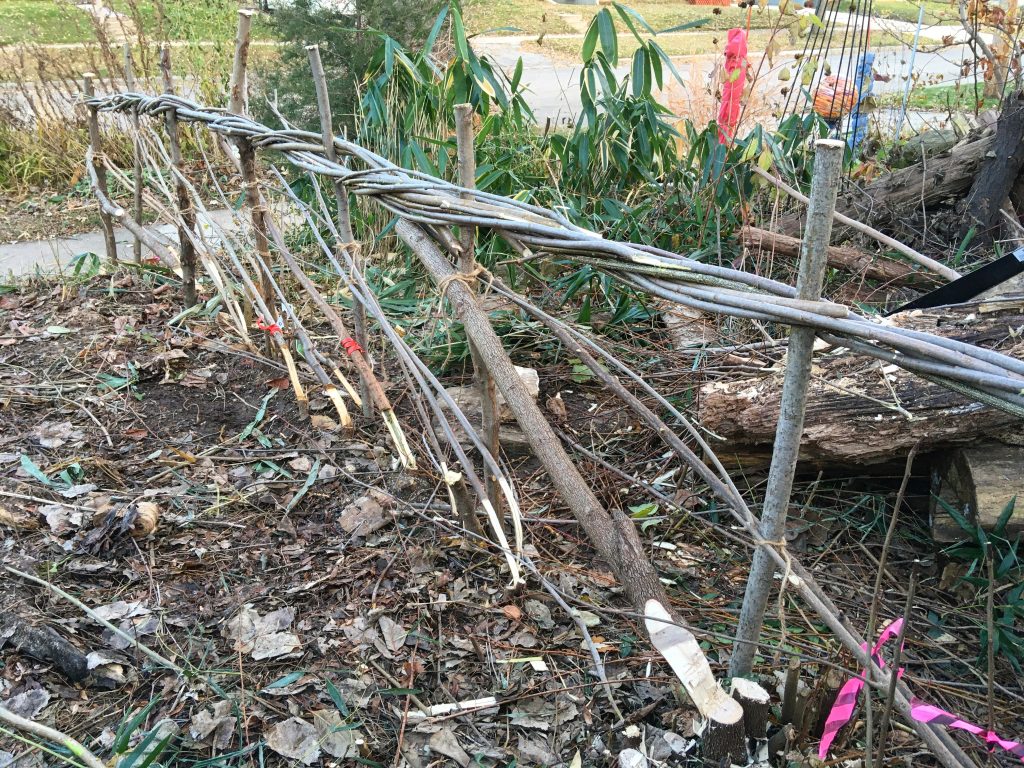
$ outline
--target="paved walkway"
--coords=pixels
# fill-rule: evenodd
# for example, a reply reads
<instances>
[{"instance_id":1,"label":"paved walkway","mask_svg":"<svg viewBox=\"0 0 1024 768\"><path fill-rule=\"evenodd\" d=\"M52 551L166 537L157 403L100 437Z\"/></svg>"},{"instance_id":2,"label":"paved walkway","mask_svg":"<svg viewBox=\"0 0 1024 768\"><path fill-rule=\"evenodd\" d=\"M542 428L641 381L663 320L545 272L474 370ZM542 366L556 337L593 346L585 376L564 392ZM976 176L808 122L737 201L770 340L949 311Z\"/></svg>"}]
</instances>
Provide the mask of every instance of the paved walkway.
<instances>
[{"instance_id":1,"label":"paved walkway","mask_svg":"<svg viewBox=\"0 0 1024 768\"><path fill-rule=\"evenodd\" d=\"M69 263L77 254L90 253L105 257L105 242L102 232L98 231L63 238L55 238L47 240L0 244L0 279L11 274L17 277L39 273L54 274L66 270ZM117 226L115 233L119 259L130 261L133 257L133 237L128 230ZM229 229L234 225L231 211L225 209L209 211L210 220L218 227ZM154 225L146 228L164 242L174 247L176 240L174 228L167 225Z\"/></svg>"}]
</instances>

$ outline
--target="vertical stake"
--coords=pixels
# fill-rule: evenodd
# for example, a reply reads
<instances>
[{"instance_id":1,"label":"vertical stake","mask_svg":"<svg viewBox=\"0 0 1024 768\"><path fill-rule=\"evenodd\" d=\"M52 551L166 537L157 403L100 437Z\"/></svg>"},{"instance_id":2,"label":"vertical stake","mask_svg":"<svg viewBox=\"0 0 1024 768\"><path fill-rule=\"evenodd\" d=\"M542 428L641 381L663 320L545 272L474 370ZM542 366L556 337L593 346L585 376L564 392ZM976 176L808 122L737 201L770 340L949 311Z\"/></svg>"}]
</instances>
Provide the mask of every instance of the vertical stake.
<instances>
[{"instance_id":1,"label":"vertical stake","mask_svg":"<svg viewBox=\"0 0 1024 768\"><path fill-rule=\"evenodd\" d=\"M140 119L137 108L132 109L132 122L134 134L133 141L133 212L136 223L142 224L142 196L143 172L141 154ZM135 91L135 79L131 47L131 43L125 42L123 47L124 59L124 76L126 88L130 91ZM136 264L142 263L142 240L136 235L133 241L133 259Z\"/></svg>"},{"instance_id":2,"label":"vertical stake","mask_svg":"<svg viewBox=\"0 0 1024 768\"><path fill-rule=\"evenodd\" d=\"M338 162L334 138L333 120L326 78L318 45L308 45L307 49L317 99L323 145L328 160ZM337 210L337 227L342 242L336 243L336 248L348 250L357 271L363 266L359 247L355 240L351 224L350 208L347 190L340 179L332 178ZM365 307L353 295L353 332L357 343L368 357ZM369 385L364 376L360 375L359 390L364 416L369 417L373 415L373 401L370 395Z\"/></svg>"},{"instance_id":3,"label":"vertical stake","mask_svg":"<svg viewBox=\"0 0 1024 768\"><path fill-rule=\"evenodd\" d=\"M269 272L272 268L270 256L266 211L258 186L255 150L250 141L242 138L235 140L239 155L238 162L246 205L250 208L257 253L264 266L260 271L260 295L270 312L276 304L272 281ZM247 115L247 59L250 42L252 17L255 12L250 9L239 9L231 83L229 110L234 114ZM264 318L266 323L273 324L276 318ZM268 353L271 348L269 338L267 344Z\"/></svg>"},{"instance_id":4,"label":"vertical stake","mask_svg":"<svg viewBox=\"0 0 1024 768\"><path fill-rule=\"evenodd\" d=\"M491 455L498 460L500 447L499 436L500 421L495 381L486 368L474 343L470 339L469 346L474 368L474 382L479 392L481 403L481 429L483 441ZM475 111L470 103L454 105L459 179L461 187L474 190L476 172L473 117ZM459 260L459 271L464 275L474 275L478 267L475 256L476 227L468 225L461 227L460 238L461 253ZM485 484L488 497L495 510L502 510L501 496L495 479L491 472L485 470ZM463 198L471 198L471 194L463 193Z\"/></svg>"},{"instance_id":5,"label":"vertical stake","mask_svg":"<svg viewBox=\"0 0 1024 768\"><path fill-rule=\"evenodd\" d=\"M183 178L185 169L180 143L179 129L176 113L170 109L165 116L165 125L169 140L174 186L177 200L179 255L185 308L194 306L197 302L197 296L195 280L196 266L196 255L192 238L195 232L195 216L190 196ZM174 94L169 45L164 44L161 50L161 59L160 63L165 94Z\"/></svg>"},{"instance_id":6,"label":"vertical stake","mask_svg":"<svg viewBox=\"0 0 1024 768\"><path fill-rule=\"evenodd\" d=\"M110 200L108 189L106 171L98 120L98 109L92 105L87 105L89 112L89 139L92 150L93 162L99 191ZM112 218L100 205L100 215L107 258L112 264L116 264L118 260ZM83 73L84 93L87 99L93 98L95 94L94 81L95 73Z\"/></svg>"},{"instance_id":7,"label":"vertical stake","mask_svg":"<svg viewBox=\"0 0 1024 768\"><path fill-rule=\"evenodd\" d=\"M808 384L815 333L812 328L793 326L790 335L780 410L759 534L765 543L783 541L787 513L803 428ZM808 301L819 301L825 272L826 259L845 144L837 140L817 140L814 167L808 211L807 226L802 246L797 285L797 298ZM744 597L729 672L731 677L744 677L750 675L773 579L774 564L766 549L766 544L759 542L755 550Z\"/></svg>"}]
</instances>

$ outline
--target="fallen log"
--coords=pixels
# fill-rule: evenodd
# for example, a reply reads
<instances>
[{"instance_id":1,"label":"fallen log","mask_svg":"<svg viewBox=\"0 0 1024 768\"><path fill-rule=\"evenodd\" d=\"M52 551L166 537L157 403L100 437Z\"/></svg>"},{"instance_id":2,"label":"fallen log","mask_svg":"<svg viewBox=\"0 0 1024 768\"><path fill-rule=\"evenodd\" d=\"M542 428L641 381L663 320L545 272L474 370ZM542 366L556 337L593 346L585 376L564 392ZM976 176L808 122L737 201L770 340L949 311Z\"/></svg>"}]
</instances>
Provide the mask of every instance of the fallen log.
<instances>
[{"instance_id":1,"label":"fallen log","mask_svg":"<svg viewBox=\"0 0 1024 768\"><path fill-rule=\"evenodd\" d=\"M80 682L88 676L88 668L86 656L50 627L44 625L38 626L29 623L22 617L6 611L0 611L0 648L7 642L18 651L41 661L52 664L58 670L71 682Z\"/></svg>"},{"instance_id":2,"label":"fallen log","mask_svg":"<svg viewBox=\"0 0 1024 768\"><path fill-rule=\"evenodd\" d=\"M926 275L916 271L909 265L871 254L852 246L829 246L827 254L827 262L829 266L871 279L887 283L909 284L929 279ZM743 226L740 235L742 244L753 251L790 258L799 258L801 243L799 238L751 226Z\"/></svg>"},{"instance_id":3,"label":"fallen log","mask_svg":"<svg viewBox=\"0 0 1024 768\"><path fill-rule=\"evenodd\" d=\"M982 163L992 148L995 136L990 129L970 136L949 150L917 164L888 173L860 187L841 195L837 201L837 211L873 227L883 227L904 217L909 210L929 206L951 199L959 199L972 185ZM780 232L798 236L804 219L804 210L781 219L777 227Z\"/></svg>"},{"instance_id":4,"label":"fallen log","mask_svg":"<svg viewBox=\"0 0 1024 768\"><path fill-rule=\"evenodd\" d=\"M887 461L905 454L920 441L922 451L974 443L1007 429L1019 428L1019 418L975 402L899 368L840 349L818 358L812 371L800 456L802 461L859 465ZM782 365L776 365L761 375L707 382L699 392L699 421L712 436L710 443L722 459L741 464L762 463L770 455L780 408ZM886 323L990 347L1019 358L1024 356L1024 299L1017 297L904 313L886 319Z\"/></svg>"},{"instance_id":5,"label":"fallen log","mask_svg":"<svg viewBox=\"0 0 1024 768\"><path fill-rule=\"evenodd\" d=\"M1001 208L1009 195L1024 166L1024 93L1018 91L1007 96L997 123L991 151L986 154L964 204L965 217L961 227L960 238L965 239L972 227L978 236L972 241L972 246L989 245L998 237L1002 225Z\"/></svg>"}]
</instances>

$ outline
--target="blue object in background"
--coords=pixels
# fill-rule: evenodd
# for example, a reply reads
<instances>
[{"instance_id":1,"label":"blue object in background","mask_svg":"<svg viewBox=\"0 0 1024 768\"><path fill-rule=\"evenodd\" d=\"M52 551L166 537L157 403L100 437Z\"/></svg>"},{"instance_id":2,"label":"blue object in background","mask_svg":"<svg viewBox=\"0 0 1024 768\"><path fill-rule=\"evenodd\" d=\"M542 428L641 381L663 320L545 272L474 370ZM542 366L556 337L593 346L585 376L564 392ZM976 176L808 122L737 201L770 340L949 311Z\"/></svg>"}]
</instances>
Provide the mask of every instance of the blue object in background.
<instances>
[{"instance_id":1,"label":"blue object in background","mask_svg":"<svg viewBox=\"0 0 1024 768\"><path fill-rule=\"evenodd\" d=\"M861 110L864 100L871 95L874 82L873 65L875 58L875 54L871 52L866 52L862 55L856 71L856 103L850 117L849 132L847 143L851 151L855 153L867 134L869 119L869 114Z\"/></svg>"}]
</instances>

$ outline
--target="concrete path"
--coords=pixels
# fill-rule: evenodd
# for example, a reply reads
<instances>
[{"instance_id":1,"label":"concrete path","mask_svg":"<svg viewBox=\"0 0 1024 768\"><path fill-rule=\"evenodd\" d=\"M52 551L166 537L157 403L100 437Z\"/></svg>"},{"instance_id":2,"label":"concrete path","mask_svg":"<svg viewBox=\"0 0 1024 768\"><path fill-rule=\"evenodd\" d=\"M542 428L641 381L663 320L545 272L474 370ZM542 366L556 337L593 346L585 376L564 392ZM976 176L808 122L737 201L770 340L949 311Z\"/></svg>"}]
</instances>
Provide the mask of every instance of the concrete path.
<instances>
[{"instance_id":1,"label":"concrete path","mask_svg":"<svg viewBox=\"0 0 1024 768\"><path fill-rule=\"evenodd\" d=\"M73 258L81 253L93 253L105 258L105 242L102 232L97 231L64 238L55 238L47 240L0 244L0 279L12 274L16 277L26 276L38 273L53 274L65 271ZM133 237L127 229L116 227L115 234L119 259L129 261L133 258ZM214 226L227 230L235 227L231 211L225 209L209 211L209 217ZM162 241L172 247L176 246L176 232L170 225L154 225L146 228ZM149 253L143 248L143 257Z\"/></svg>"}]
</instances>

